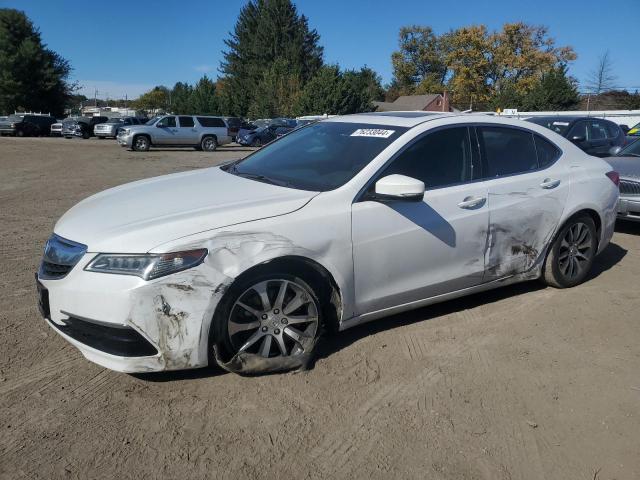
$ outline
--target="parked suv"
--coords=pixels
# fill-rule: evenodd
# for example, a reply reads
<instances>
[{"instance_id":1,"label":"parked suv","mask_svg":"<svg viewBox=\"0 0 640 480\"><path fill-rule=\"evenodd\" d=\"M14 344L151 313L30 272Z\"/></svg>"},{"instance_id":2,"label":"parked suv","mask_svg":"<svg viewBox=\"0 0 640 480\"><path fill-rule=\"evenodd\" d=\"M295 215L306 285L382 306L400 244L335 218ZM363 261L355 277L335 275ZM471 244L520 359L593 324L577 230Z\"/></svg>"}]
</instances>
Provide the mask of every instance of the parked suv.
<instances>
[{"instance_id":1,"label":"parked suv","mask_svg":"<svg viewBox=\"0 0 640 480\"><path fill-rule=\"evenodd\" d=\"M626 135L620 126L610 121L598 118L585 117L554 116L556 117L533 117L526 120L546 127L552 130L566 138L588 154L600 157L605 157L618 152L627 142Z\"/></svg>"},{"instance_id":2,"label":"parked suv","mask_svg":"<svg viewBox=\"0 0 640 480\"><path fill-rule=\"evenodd\" d=\"M54 117L49 115L29 114L16 114L8 116L4 121L0 122L0 135L13 135L21 137L26 136L38 136L49 135L51 125L57 121Z\"/></svg>"},{"instance_id":3,"label":"parked suv","mask_svg":"<svg viewBox=\"0 0 640 480\"><path fill-rule=\"evenodd\" d=\"M119 145L138 151L148 151L151 146L172 146L176 147L189 146L194 147L199 150L214 151L217 147L231 142L228 126L224 118L209 116L169 115L155 118L143 125L135 125L121 129L117 138Z\"/></svg>"},{"instance_id":4,"label":"parked suv","mask_svg":"<svg viewBox=\"0 0 640 480\"><path fill-rule=\"evenodd\" d=\"M133 125L140 125L145 122L135 117L120 117L118 118L110 118L107 122L94 126L94 133L96 137L101 138L111 137L116 138L119 131L122 128Z\"/></svg>"},{"instance_id":5,"label":"parked suv","mask_svg":"<svg viewBox=\"0 0 640 480\"><path fill-rule=\"evenodd\" d=\"M70 138L73 136L82 137L83 139L87 139L94 135L94 129L96 125L101 124L108 121L108 117L100 116L93 117L85 117L69 118L63 122L62 135L66 138Z\"/></svg>"}]
</instances>

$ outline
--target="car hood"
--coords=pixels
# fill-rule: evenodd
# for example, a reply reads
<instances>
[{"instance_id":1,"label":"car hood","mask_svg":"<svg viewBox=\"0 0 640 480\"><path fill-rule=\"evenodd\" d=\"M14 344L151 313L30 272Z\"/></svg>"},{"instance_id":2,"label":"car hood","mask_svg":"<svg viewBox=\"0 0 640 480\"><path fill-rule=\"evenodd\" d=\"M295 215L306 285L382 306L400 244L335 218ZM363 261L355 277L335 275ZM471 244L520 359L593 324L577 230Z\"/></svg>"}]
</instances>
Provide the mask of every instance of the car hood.
<instances>
[{"instance_id":1,"label":"car hood","mask_svg":"<svg viewBox=\"0 0 640 480\"><path fill-rule=\"evenodd\" d=\"M619 173L620 177L630 179L637 181L640 181L640 157L630 157L621 156L619 157L610 157L603 159L608 162L615 171Z\"/></svg>"},{"instance_id":2,"label":"car hood","mask_svg":"<svg viewBox=\"0 0 640 480\"><path fill-rule=\"evenodd\" d=\"M216 167L157 177L127 184L104 191L81 201L62 216L53 229L59 236L87 245L89 252L144 253L166 242L205 231L259 219L287 214L303 206L318 193L281 187L236 176Z\"/></svg>"}]
</instances>

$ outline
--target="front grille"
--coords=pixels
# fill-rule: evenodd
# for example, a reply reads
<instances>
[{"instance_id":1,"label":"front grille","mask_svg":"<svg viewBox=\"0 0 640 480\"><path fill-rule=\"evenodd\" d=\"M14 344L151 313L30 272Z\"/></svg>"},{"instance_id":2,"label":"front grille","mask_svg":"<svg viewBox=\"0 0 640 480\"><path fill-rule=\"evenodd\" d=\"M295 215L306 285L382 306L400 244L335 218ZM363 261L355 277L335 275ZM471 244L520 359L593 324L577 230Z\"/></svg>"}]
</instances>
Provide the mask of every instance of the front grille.
<instances>
[{"instance_id":1,"label":"front grille","mask_svg":"<svg viewBox=\"0 0 640 480\"><path fill-rule=\"evenodd\" d=\"M46 243L43 257L38 274L40 279L54 280L63 278L69 273L82 257L86 253L87 247L82 244L68 240L57 235L53 234Z\"/></svg>"},{"instance_id":2,"label":"front grille","mask_svg":"<svg viewBox=\"0 0 640 480\"><path fill-rule=\"evenodd\" d=\"M54 327L70 337L88 346L112 355L127 357L131 357L152 356L158 353L155 347L145 339L142 335L132 328L127 326L109 326L78 318L71 317L63 321L65 325L59 325L52 321L48 322Z\"/></svg>"},{"instance_id":3,"label":"front grille","mask_svg":"<svg viewBox=\"0 0 640 480\"><path fill-rule=\"evenodd\" d=\"M626 180L620 180L619 186L620 194L625 195L640 195L640 183Z\"/></svg>"}]
</instances>

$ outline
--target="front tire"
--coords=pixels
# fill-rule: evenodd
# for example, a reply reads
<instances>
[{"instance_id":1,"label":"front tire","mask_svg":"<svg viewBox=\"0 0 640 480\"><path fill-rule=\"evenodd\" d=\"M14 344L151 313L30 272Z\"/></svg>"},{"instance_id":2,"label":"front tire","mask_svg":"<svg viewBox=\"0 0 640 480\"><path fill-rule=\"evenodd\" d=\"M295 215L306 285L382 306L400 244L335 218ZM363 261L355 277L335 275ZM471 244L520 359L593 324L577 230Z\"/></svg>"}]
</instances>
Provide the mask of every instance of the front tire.
<instances>
[{"instance_id":1,"label":"front tire","mask_svg":"<svg viewBox=\"0 0 640 480\"><path fill-rule=\"evenodd\" d=\"M148 137L144 135L139 135L134 138L132 144L132 148L134 151L145 152L149 150L150 146L150 141Z\"/></svg>"},{"instance_id":2,"label":"front tire","mask_svg":"<svg viewBox=\"0 0 640 480\"><path fill-rule=\"evenodd\" d=\"M269 273L242 280L233 284L219 305L213 320L213 329L216 345L227 361L238 354L252 354L272 364L280 361L290 364L291 360L310 356L314 350L322 325L322 312L317 292L305 281L299 277L283 273Z\"/></svg>"},{"instance_id":3,"label":"front tire","mask_svg":"<svg viewBox=\"0 0 640 480\"><path fill-rule=\"evenodd\" d=\"M591 269L597 249L597 231L593 219L587 215L579 215L569 220L560 231L549 251L543 269L543 278L545 283L556 288L570 288L583 282Z\"/></svg>"}]
</instances>

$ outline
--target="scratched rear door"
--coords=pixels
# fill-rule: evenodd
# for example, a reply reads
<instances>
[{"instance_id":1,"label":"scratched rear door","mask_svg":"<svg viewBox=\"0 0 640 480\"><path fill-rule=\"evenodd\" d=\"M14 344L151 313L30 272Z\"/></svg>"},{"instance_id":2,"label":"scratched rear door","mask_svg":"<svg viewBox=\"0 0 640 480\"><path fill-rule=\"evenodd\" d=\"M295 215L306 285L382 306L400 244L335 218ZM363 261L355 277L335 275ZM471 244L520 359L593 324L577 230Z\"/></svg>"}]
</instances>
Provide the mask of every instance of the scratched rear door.
<instances>
[{"instance_id":1,"label":"scratched rear door","mask_svg":"<svg viewBox=\"0 0 640 480\"><path fill-rule=\"evenodd\" d=\"M540 136L526 129L501 126L480 126L476 129L483 162L483 171L488 189L489 233L485 255L485 282L529 271L542 259L546 248L555 232L563 212L570 188L570 172L559 148Z\"/></svg>"}]
</instances>

